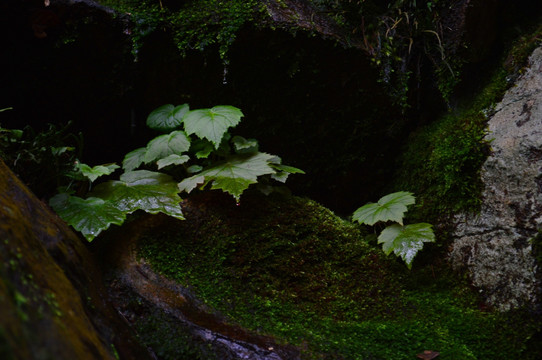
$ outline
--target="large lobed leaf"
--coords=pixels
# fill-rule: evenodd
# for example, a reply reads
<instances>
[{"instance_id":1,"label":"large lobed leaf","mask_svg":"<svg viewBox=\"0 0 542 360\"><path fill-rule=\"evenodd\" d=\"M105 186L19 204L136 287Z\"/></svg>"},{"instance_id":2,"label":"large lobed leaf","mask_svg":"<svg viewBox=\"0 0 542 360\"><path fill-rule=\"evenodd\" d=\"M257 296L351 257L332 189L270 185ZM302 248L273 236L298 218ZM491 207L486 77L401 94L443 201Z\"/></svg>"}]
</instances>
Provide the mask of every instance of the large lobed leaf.
<instances>
[{"instance_id":1,"label":"large lobed leaf","mask_svg":"<svg viewBox=\"0 0 542 360\"><path fill-rule=\"evenodd\" d=\"M76 230L81 232L88 241L91 241L104 230L106 230L112 224L121 225L124 221L126 217L126 213L116 207L110 202L103 199L92 197L84 199L74 196L70 196L65 193L57 195L50 199L50 205L56 211L59 216Z\"/></svg>"},{"instance_id":2,"label":"large lobed leaf","mask_svg":"<svg viewBox=\"0 0 542 360\"><path fill-rule=\"evenodd\" d=\"M247 139L241 136L234 136L231 140L232 143L235 149L236 153L246 153L257 152L259 147L258 142L256 139Z\"/></svg>"},{"instance_id":3,"label":"large lobed leaf","mask_svg":"<svg viewBox=\"0 0 542 360\"><path fill-rule=\"evenodd\" d=\"M89 179L92 183L99 177L104 175L108 175L114 172L119 166L115 164L98 165L91 168L89 165L82 163L77 163L76 167L80 170L82 175Z\"/></svg>"},{"instance_id":4,"label":"large lobed leaf","mask_svg":"<svg viewBox=\"0 0 542 360\"><path fill-rule=\"evenodd\" d=\"M139 148L128 153L125 157L123 161L123 169L127 172L134 170L140 166L144 161L145 156L147 149L143 147L144 148Z\"/></svg>"},{"instance_id":5,"label":"large lobed leaf","mask_svg":"<svg viewBox=\"0 0 542 360\"><path fill-rule=\"evenodd\" d=\"M378 243L382 245L383 250L388 256L392 251L398 256L402 258L410 270L414 258L418 252L423 248L425 242L435 242L435 236L431 225L426 223L419 223L405 226L398 225L396 224L386 227L378 237Z\"/></svg>"},{"instance_id":6,"label":"large lobed leaf","mask_svg":"<svg viewBox=\"0 0 542 360\"><path fill-rule=\"evenodd\" d=\"M177 106L176 107L170 104L168 104L160 107L151 112L148 117L146 122L149 127L153 129L165 132L171 131L177 128L182 124L182 120L184 116L189 110L188 104L185 104Z\"/></svg>"},{"instance_id":7,"label":"large lobed leaf","mask_svg":"<svg viewBox=\"0 0 542 360\"><path fill-rule=\"evenodd\" d=\"M146 147L137 149L127 154L123 161L123 169L128 172L136 169L143 163L149 164L150 162L163 160L171 155L185 156L181 154L190 148L190 140L184 131L174 131L168 134L158 136L150 141L149 142Z\"/></svg>"},{"instance_id":8,"label":"large lobed leaf","mask_svg":"<svg viewBox=\"0 0 542 360\"><path fill-rule=\"evenodd\" d=\"M224 135L229 127L236 126L240 121L243 114L240 109L232 106L216 106L210 109L202 109L189 111L184 117L183 120L186 132L190 135L195 133L198 137L207 139L213 143L215 149L218 149Z\"/></svg>"},{"instance_id":9,"label":"large lobed leaf","mask_svg":"<svg viewBox=\"0 0 542 360\"><path fill-rule=\"evenodd\" d=\"M120 180L116 181L110 181L97 185L91 195L110 201L120 210L129 213L140 210L153 214L160 212L179 219L184 219L180 205L181 199L178 194L178 190L177 183L168 175L160 173L143 170L138 170L125 173L120 176Z\"/></svg>"},{"instance_id":10,"label":"large lobed leaf","mask_svg":"<svg viewBox=\"0 0 542 360\"><path fill-rule=\"evenodd\" d=\"M270 165L276 172L277 173L271 175L271 178L275 180L280 182L285 183L288 178L290 174L294 174L298 173L300 174L304 174L306 173L302 170L291 166L281 164L281 159L277 157L276 156L277 161L271 163Z\"/></svg>"},{"instance_id":11,"label":"large lobed leaf","mask_svg":"<svg viewBox=\"0 0 542 360\"><path fill-rule=\"evenodd\" d=\"M189 192L193 190L199 184L206 184L212 181L211 189L220 189L232 195L238 201L242 193L245 190L252 184L257 183L258 176L269 174L274 174L275 170L271 167L269 162L275 156L265 153L258 153L237 155L228 157L225 161L184 180L178 184L179 190Z\"/></svg>"},{"instance_id":12,"label":"large lobed leaf","mask_svg":"<svg viewBox=\"0 0 542 360\"><path fill-rule=\"evenodd\" d=\"M147 163L165 158L170 155L175 154L180 155L185 152L190 148L190 140L183 131L173 131L171 133L159 136L150 141L147 146L143 161Z\"/></svg>"},{"instance_id":13,"label":"large lobed leaf","mask_svg":"<svg viewBox=\"0 0 542 360\"><path fill-rule=\"evenodd\" d=\"M389 194L379 199L377 203L369 203L356 210L353 215L353 220L363 224L372 225L380 221L386 222L387 221L394 221L402 225L404 214L407 210L407 206L415 203L415 198L411 192L397 192L395 193Z\"/></svg>"},{"instance_id":14,"label":"large lobed leaf","mask_svg":"<svg viewBox=\"0 0 542 360\"><path fill-rule=\"evenodd\" d=\"M158 170L159 169L171 165L180 165L186 163L191 158L187 155L182 155L172 154L170 155L157 161Z\"/></svg>"}]
</instances>

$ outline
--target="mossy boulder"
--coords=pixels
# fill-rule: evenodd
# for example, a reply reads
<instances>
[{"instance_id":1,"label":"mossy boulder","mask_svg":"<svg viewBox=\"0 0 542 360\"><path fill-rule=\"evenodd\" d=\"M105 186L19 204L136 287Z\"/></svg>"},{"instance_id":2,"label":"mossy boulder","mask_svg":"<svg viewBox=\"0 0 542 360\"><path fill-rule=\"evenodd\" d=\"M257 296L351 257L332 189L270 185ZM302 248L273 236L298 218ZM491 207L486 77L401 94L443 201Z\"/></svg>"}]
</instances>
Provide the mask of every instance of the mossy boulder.
<instances>
[{"instance_id":1,"label":"mossy boulder","mask_svg":"<svg viewBox=\"0 0 542 360\"><path fill-rule=\"evenodd\" d=\"M203 281L201 290L204 296L221 294L221 308L241 306L238 294L243 293L265 302L290 302L307 310L329 315L334 311L333 318L344 319L354 315L360 318L369 318L393 312L394 304L387 300L399 297L399 276L401 268L376 248L369 245L358 227L339 218L327 209L315 202L304 198L275 196L267 197L257 194L245 195L238 207L233 200L220 194L192 199L185 204L185 216L190 220L177 222L173 227L160 229L161 235L157 235L156 231L144 234L139 242L140 254L164 274L179 281L189 283ZM221 278L227 281L232 287L223 288L213 285Z\"/></svg>"},{"instance_id":2,"label":"mossy boulder","mask_svg":"<svg viewBox=\"0 0 542 360\"><path fill-rule=\"evenodd\" d=\"M230 197L213 191L197 195L182 202L186 220L181 221L158 215L140 217L104 238L101 252L110 254L112 267L110 285L119 309L137 330L140 338L163 359L173 359L191 351L197 359L234 359L239 349L256 359L411 359L425 350L439 351L443 359L475 359L480 358L505 359L520 357L535 359L537 355L529 352L526 343L537 325L523 313L499 314L480 308L477 296L441 262L435 261L430 265L415 263L412 271L392 257L386 257L380 249L369 241L366 230L340 218L324 207L309 199L275 194L268 197L255 193L244 194L239 205ZM179 342L171 343L169 335L161 337L156 334L178 334ZM186 338L194 340L187 346Z\"/></svg>"},{"instance_id":3,"label":"mossy boulder","mask_svg":"<svg viewBox=\"0 0 542 360\"><path fill-rule=\"evenodd\" d=\"M119 356L132 359L148 359L147 352L135 342L132 334L112 307L107 303L105 290L101 285L100 276L92 257L81 240L45 205L32 194L0 160L0 355L2 359L113 359Z\"/></svg>"},{"instance_id":4,"label":"mossy boulder","mask_svg":"<svg viewBox=\"0 0 542 360\"><path fill-rule=\"evenodd\" d=\"M265 196L256 192L244 195L239 205L230 197L215 191L183 201L183 210L187 220L181 221L163 216L143 216L103 239L105 248L99 251L109 254L114 269L111 282L118 309L128 316L144 342L165 359L173 358L189 351L202 358L234 359L236 349L241 349L256 359L297 359L302 350L285 344L285 339L276 332L277 323L289 324L292 316L320 316L340 320L385 317L395 312L400 296L399 274L402 267L365 242L358 227L337 217L329 210L311 200L283 195ZM177 345L164 343L154 335L165 328L179 334ZM201 336L201 326L211 333L204 340ZM153 331L149 331L149 318L154 319ZM178 318L173 324L171 318Z\"/></svg>"},{"instance_id":5,"label":"mossy boulder","mask_svg":"<svg viewBox=\"0 0 542 360\"><path fill-rule=\"evenodd\" d=\"M528 306L540 309L541 305L540 294L542 290L540 280L540 270L533 247L533 240L542 229L542 221L540 214L542 207L542 191L540 170L542 165L542 142L540 136L542 121L541 97L539 91L542 81L540 70L542 66L542 48L538 47L533 53L522 75L506 93L488 120L488 133L485 140L491 143L491 154L481 167L481 178L483 185L481 210L477 213L464 213L457 216L457 227L450 257L455 267L466 269L472 278L474 285L479 288L489 303L503 311L520 306Z\"/></svg>"}]
</instances>

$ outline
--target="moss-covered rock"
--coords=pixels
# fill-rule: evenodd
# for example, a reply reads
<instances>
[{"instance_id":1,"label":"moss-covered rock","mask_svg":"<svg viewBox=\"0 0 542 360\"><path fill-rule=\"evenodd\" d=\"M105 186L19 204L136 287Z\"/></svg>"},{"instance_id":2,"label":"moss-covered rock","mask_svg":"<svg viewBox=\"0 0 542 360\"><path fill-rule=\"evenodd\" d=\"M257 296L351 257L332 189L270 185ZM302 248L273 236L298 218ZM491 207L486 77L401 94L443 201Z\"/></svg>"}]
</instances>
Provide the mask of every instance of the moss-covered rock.
<instances>
[{"instance_id":1,"label":"moss-covered rock","mask_svg":"<svg viewBox=\"0 0 542 360\"><path fill-rule=\"evenodd\" d=\"M539 133L542 123L542 110L539 105L542 101L542 97L538 94L542 80L539 70L542 65L542 48L537 48L529 59L529 63L523 74L495 108L495 112L489 119L487 141L491 143L492 152L481 168L481 178L484 185L482 196L483 200L481 211L477 214L462 213L457 219L458 224L451 256L454 266L468 269L474 283L484 294L488 302L504 310L523 305L540 308L540 299L541 285L538 281L537 274L538 270L530 239L536 236L542 227L540 212L542 208L542 189L540 185L540 169L542 165L542 144Z\"/></svg>"},{"instance_id":2,"label":"moss-covered rock","mask_svg":"<svg viewBox=\"0 0 542 360\"><path fill-rule=\"evenodd\" d=\"M134 359L148 359L148 354L135 342L132 334L105 299L105 291L101 284L100 276L92 257L82 242L67 226L30 192L0 160L0 354L1 359L114 359L120 357Z\"/></svg>"},{"instance_id":3,"label":"moss-covered rock","mask_svg":"<svg viewBox=\"0 0 542 360\"><path fill-rule=\"evenodd\" d=\"M148 345L164 353L163 358L172 358L171 347L151 335L165 332L181 332L166 318L172 315L215 332L209 339L225 336L257 345L260 350L274 348L269 358L296 359L411 359L428 348L440 352L443 359L505 359L521 357L536 359L536 355L526 350L526 341L533 333L537 325L521 312L502 315L479 308L478 298L465 283L440 265L430 266L415 265L410 273L402 263L388 257L364 239L365 231L335 216L332 212L311 200L281 195L266 197L260 194L245 194L238 206L232 198L211 192L193 197L183 203L187 220L180 221L160 216L144 216L103 240L111 243L116 272L114 283L123 283L144 300L146 310L149 303L162 310L152 315L153 322L137 313L149 314L140 303L124 314L133 314L133 325L140 327L140 337L148 339ZM127 250L133 254L128 267L125 254Z\"/></svg>"}]
</instances>

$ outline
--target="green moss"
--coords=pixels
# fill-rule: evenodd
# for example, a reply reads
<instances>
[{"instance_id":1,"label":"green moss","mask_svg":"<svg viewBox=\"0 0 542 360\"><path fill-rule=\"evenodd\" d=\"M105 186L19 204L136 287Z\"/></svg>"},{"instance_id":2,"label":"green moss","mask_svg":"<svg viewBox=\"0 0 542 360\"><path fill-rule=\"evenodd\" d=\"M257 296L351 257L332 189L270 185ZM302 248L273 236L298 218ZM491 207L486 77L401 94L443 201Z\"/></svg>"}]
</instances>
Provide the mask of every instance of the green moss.
<instances>
[{"instance_id":1,"label":"green moss","mask_svg":"<svg viewBox=\"0 0 542 360\"><path fill-rule=\"evenodd\" d=\"M491 78L482 88L475 97L462 102L457 110L448 112L432 123L419 129L411 135L401 157L395 183L393 189L412 191L418 195L418 207L414 218L435 222L442 220L457 212L477 212L481 203L482 184L480 178L480 168L490 152L490 140L486 139L488 117L493 111L494 106L499 102L517 74L521 69L542 35L542 25L530 31L529 36L523 36L510 44L507 58L502 63L501 67L495 70Z\"/></svg>"},{"instance_id":2,"label":"green moss","mask_svg":"<svg viewBox=\"0 0 542 360\"><path fill-rule=\"evenodd\" d=\"M516 40L514 45L510 51L504 63L505 70L509 73L513 73L520 72L525 65L529 56L530 56L536 47L540 46L540 42L542 39L542 24L539 24L522 35Z\"/></svg>"},{"instance_id":3,"label":"green moss","mask_svg":"<svg viewBox=\"0 0 542 360\"><path fill-rule=\"evenodd\" d=\"M130 0L101 0L103 4L115 8L121 12L130 13L133 19L134 29L132 36L134 43L134 54L136 55L145 37L155 31L168 31L172 33L178 48L183 55L190 50L202 50L218 45L220 57L227 62L227 52L230 46L234 41L238 32L245 23L252 21L257 17L265 17L265 6L260 2L255 0L245 1L238 0L230 1L209 0L195 1L188 1L174 9L162 6L161 2L157 3L152 1L135 2Z\"/></svg>"},{"instance_id":4,"label":"green moss","mask_svg":"<svg viewBox=\"0 0 542 360\"><path fill-rule=\"evenodd\" d=\"M502 97L509 85L506 79L507 71L499 70L494 75L492 79L474 99L455 112L449 112L433 123L418 130L412 134L402 154L394 188L411 191L418 195L417 218L435 222L444 219L454 213L462 211L477 211L481 203L482 184L480 178L480 168L490 152L490 141L486 138L488 114L492 113L492 108Z\"/></svg>"},{"instance_id":5,"label":"green moss","mask_svg":"<svg viewBox=\"0 0 542 360\"><path fill-rule=\"evenodd\" d=\"M411 272L364 241L361 229L336 217L328 210L309 200L297 198L247 196L238 208L232 203L206 199L189 203L186 222L177 222L170 229L150 230L140 240L140 255L149 261L155 269L195 291L199 298L234 322L254 331L274 336L280 341L298 345L306 359L410 359L427 349L439 351L442 359L503 359L520 358L525 339L533 332L532 321L522 318L522 327L518 329L508 316L480 311L477 298L459 278L441 268L416 268Z\"/></svg>"}]
</instances>

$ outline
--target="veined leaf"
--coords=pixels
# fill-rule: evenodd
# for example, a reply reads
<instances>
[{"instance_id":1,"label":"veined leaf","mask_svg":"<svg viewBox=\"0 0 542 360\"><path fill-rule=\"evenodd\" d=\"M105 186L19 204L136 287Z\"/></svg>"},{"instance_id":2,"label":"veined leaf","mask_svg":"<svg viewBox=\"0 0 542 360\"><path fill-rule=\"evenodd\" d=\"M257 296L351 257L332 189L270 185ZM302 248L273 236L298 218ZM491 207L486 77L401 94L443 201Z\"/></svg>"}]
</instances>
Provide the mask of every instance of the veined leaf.
<instances>
[{"instance_id":1,"label":"veined leaf","mask_svg":"<svg viewBox=\"0 0 542 360\"><path fill-rule=\"evenodd\" d=\"M282 183L285 183L287 180L290 174L286 172L280 171L273 174L271 174L271 178Z\"/></svg>"},{"instance_id":2,"label":"veined leaf","mask_svg":"<svg viewBox=\"0 0 542 360\"><path fill-rule=\"evenodd\" d=\"M398 256L402 258L410 270L414 258L418 252L423 248L425 242L435 242L435 236L431 225L426 223L419 223L405 226L401 226L396 224L389 226L382 231L378 238L378 243L382 245L384 251L388 256L392 251Z\"/></svg>"},{"instance_id":3,"label":"veined leaf","mask_svg":"<svg viewBox=\"0 0 542 360\"><path fill-rule=\"evenodd\" d=\"M269 160L269 164L272 168L276 170L276 173L271 175L271 178L277 181L284 183L286 182L290 174L300 173L305 175L305 172L300 169L290 166L281 164L282 160L279 156L275 156Z\"/></svg>"},{"instance_id":4,"label":"veined leaf","mask_svg":"<svg viewBox=\"0 0 542 360\"><path fill-rule=\"evenodd\" d=\"M266 153L253 153L255 154L236 155L228 157L226 161L207 169L196 175L184 180L179 184L179 188L186 191L191 190L201 183L207 183L212 181L212 189L220 189L231 194L238 200L243 191L251 184L257 183L257 177L263 175L276 173L268 162L274 156Z\"/></svg>"},{"instance_id":5,"label":"veined leaf","mask_svg":"<svg viewBox=\"0 0 542 360\"><path fill-rule=\"evenodd\" d=\"M183 179L178 185L178 188L180 192L184 191L188 193L195 189L198 185L206 183L205 182L205 177L200 175L196 175L188 178Z\"/></svg>"},{"instance_id":6,"label":"veined leaf","mask_svg":"<svg viewBox=\"0 0 542 360\"><path fill-rule=\"evenodd\" d=\"M147 149L145 148L139 148L137 149L132 151L126 155L123 161L123 169L127 172L134 170L140 166L144 161L144 159Z\"/></svg>"},{"instance_id":7,"label":"veined leaf","mask_svg":"<svg viewBox=\"0 0 542 360\"><path fill-rule=\"evenodd\" d=\"M282 171L287 173L294 174L298 173L300 174L304 174L306 173L302 170L301 169L286 165L280 164L270 164L270 166L279 171Z\"/></svg>"},{"instance_id":8,"label":"veined leaf","mask_svg":"<svg viewBox=\"0 0 542 360\"><path fill-rule=\"evenodd\" d=\"M76 230L81 232L88 241L91 241L104 230L108 229L111 224L121 225L126 217L126 213L115 207L111 202L98 198L92 197L84 199L63 193L57 195L50 199L50 205L56 211L58 215Z\"/></svg>"},{"instance_id":9,"label":"veined leaf","mask_svg":"<svg viewBox=\"0 0 542 360\"><path fill-rule=\"evenodd\" d=\"M385 196L379 199L378 203L369 203L356 210L353 215L353 220L363 224L373 225L377 222L382 221L394 221L402 225L404 214L407 210L407 206L415 203L415 198L411 192L397 192Z\"/></svg>"},{"instance_id":10,"label":"veined leaf","mask_svg":"<svg viewBox=\"0 0 542 360\"><path fill-rule=\"evenodd\" d=\"M203 170L203 167L199 165L191 165L191 166L187 168L187 172L191 174L194 174L199 172Z\"/></svg>"},{"instance_id":11,"label":"veined leaf","mask_svg":"<svg viewBox=\"0 0 542 360\"><path fill-rule=\"evenodd\" d=\"M182 120L184 116L189 110L188 104L185 104L177 106L176 107L170 104L168 104L160 107L151 112L148 117L146 122L149 127L153 129L165 132L171 131L177 128L182 124Z\"/></svg>"},{"instance_id":12,"label":"veined leaf","mask_svg":"<svg viewBox=\"0 0 542 360\"><path fill-rule=\"evenodd\" d=\"M255 180L239 177L234 178L230 177L216 177L212 183L211 189L219 189L230 194L238 201L239 201L241 194L252 184L257 183L257 180Z\"/></svg>"},{"instance_id":13,"label":"veined leaf","mask_svg":"<svg viewBox=\"0 0 542 360\"><path fill-rule=\"evenodd\" d=\"M213 144L209 141L205 139L198 139L194 141L192 141L190 151L194 153L198 159L207 158L208 158L211 153L213 152L214 148Z\"/></svg>"},{"instance_id":14,"label":"veined leaf","mask_svg":"<svg viewBox=\"0 0 542 360\"><path fill-rule=\"evenodd\" d=\"M244 137L240 136L234 136L231 141L237 153L244 153L257 152L258 150L258 141L255 139L245 139Z\"/></svg>"},{"instance_id":15,"label":"veined leaf","mask_svg":"<svg viewBox=\"0 0 542 360\"><path fill-rule=\"evenodd\" d=\"M172 154L180 155L190 148L190 141L186 134L182 131L173 131L171 133L159 136L150 141L147 146L146 152L143 159L145 163L149 163L153 161L165 158Z\"/></svg>"},{"instance_id":16,"label":"veined leaf","mask_svg":"<svg viewBox=\"0 0 542 360\"><path fill-rule=\"evenodd\" d=\"M129 213L133 212L140 209L152 214L160 212L179 219L184 219L180 205L181 199L178 195L177 183L173 181L171 177L166 174L142 170L123 173L120 177L120 181L110 181L97 185L91 195L110 201L120 210Z\"/></svg>"},{"instance_id":17,"label":"veined leaf","mask_svg":"<svg viewBox=\"0 0 542 360\"><path fill-rule=\"evenodd\" d=\"M237 125L243 115L240 109L230 106L216 106L210 109L202 109L189 111L184 117L183 120L186 132L190 135L195 133L198 137L207 139L214 144L215 149L218 149L222 139L228 128Z\"/></svg>"},{"instance_id":18,"label":"veined leaf","mask_svg":"<svg viewBox=\"0 0 542 360\"><path fill-rule=\"evenodd\" d=\"M172 154L164 158L157 161L158 169L171 165L178 165L186 163L190 158L188 155L182 155Z\"/></svg>"},{"instance_id":19,"label":"veined leaf","mask_svg":"<svg viewBox=\"0 0 542 360\"><path fill-rule=\"evenodd\" d=\"M82 163L77 163L76 168L80 170L83 176L87 177L92 183L99 177L104 175L108 175L114 172L119 166L115 164L108 164L95 166L91 168L89 165Z\"/></svg>"}]
</instances>

